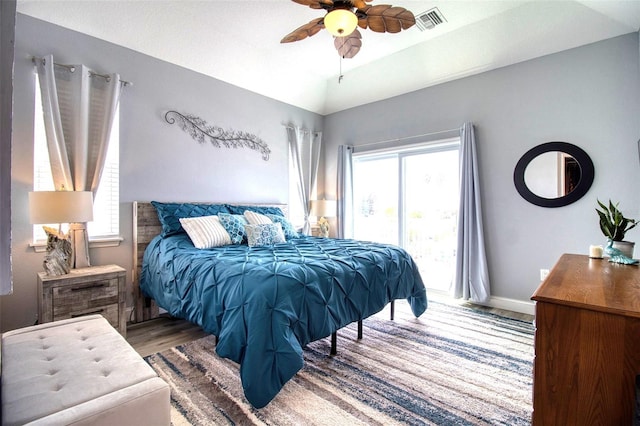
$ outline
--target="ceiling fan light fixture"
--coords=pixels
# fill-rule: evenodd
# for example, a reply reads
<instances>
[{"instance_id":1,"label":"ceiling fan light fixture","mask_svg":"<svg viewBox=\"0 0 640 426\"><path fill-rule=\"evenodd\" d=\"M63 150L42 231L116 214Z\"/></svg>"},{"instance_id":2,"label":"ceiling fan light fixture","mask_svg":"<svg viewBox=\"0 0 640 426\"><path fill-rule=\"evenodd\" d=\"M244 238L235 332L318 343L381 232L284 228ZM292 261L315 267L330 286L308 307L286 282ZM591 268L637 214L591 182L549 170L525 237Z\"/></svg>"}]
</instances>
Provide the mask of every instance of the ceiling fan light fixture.
<instances>
[{"instance_id":1,"label":"ceiling fan light fixture","mask_svg":"<svg viewBox=\"0 0 640 426\"><path fill-rule=\"evenodd\" d=\"M357 26L358 20L357 16L350 10L346 9L334 9L327 14L324 19L324 26L334 37L345 37L351 34Z\"/></svg>"}]
</instances>

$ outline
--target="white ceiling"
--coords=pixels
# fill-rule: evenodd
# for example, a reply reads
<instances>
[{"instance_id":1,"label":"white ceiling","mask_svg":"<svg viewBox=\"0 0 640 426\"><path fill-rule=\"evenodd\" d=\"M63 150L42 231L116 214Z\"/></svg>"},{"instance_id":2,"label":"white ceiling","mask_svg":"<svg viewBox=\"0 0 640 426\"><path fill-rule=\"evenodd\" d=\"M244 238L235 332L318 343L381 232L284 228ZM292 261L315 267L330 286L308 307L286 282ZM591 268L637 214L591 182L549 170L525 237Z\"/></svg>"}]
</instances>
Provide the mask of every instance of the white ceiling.
<instances>
[{"instance_id":1,"label":"white ceiling","mask_svg":"<svg viewBox=\"0 0 640 426\"><path fill-rule=\"evenodd\" d=\"M372 5L387 3L407 8L416 15L437 6L446 19L445 23L433 29L422 32L416 26L397 34L380 34L362 29L363 46L355 58L341 60L334 47L332 37L325 31L296 43L280 44L282 37L310 20L323 16L324 12L286 0L200 0L17 0L18 12L93 36L196 71L263 95L321 114L327 114L409 92L436 84L628 33L640 30L640 0L550 0L471 0L421 1L373 0ZM338 83L341 68L344 78Z\"/></svg>"}]
</instances>

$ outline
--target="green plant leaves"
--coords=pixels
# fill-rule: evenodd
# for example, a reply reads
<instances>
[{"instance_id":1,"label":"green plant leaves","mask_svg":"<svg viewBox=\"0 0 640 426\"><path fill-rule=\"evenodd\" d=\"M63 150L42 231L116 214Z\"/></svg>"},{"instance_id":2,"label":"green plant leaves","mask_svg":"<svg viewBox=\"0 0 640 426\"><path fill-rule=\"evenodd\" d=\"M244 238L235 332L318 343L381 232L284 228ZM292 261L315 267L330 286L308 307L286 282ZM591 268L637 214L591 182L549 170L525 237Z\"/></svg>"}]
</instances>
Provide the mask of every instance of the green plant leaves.
<instances>
[{"instance_id":1,"label":"green plant leaves","mask_svg":"<svg viewBox=\"0 0 640 426\"><path fill-rule=\"evenodd\" d=\"M613 204L610 199L608 207L597 199L597 202L601 209L595 209L599 216L599 225L601 230L606 237L614 241L623 241L626 232L635 227L639 223L637 220L626 218L618 208L619 203Z\"/></svg>"}]
</instances>

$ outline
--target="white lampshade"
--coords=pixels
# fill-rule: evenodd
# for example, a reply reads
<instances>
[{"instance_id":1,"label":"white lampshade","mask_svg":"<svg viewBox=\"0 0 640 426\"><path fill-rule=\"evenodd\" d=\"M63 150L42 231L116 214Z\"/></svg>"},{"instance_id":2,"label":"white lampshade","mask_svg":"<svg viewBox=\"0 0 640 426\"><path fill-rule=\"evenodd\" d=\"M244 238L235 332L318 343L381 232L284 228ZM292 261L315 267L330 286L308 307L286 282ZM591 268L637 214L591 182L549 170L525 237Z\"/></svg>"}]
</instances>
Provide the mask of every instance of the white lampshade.
<instances>
[{"instance_id":1,"label":"white lampshade","mask_svg":"<svg viewBox=\"0 0 640 426\"><path fill-rule=\"evenodd\" d=\"M33 224L42 224L65 223L88 222L93 221L93 194L89 191L37 191L29 193L30 215L30 222Z\"/></svg>"},{"instance_id":2,"label":"white lampshade","mask_svg":"<svg viewBox=\"0 0 640 426\"><path fill-rule=\"evenodd\" d=\"M311 215L319 217L332 217L336 216L336 200L311 200Z\"/></svg>"},{"instance_id":3,"label":"white lampshade","mask_svg":"<svg viewBox=\"0 0 640 426\"><path fill-rule=\"evenodd\" d=\"M358 19L356 15L351 10L345 9L335 9L327 14L324 19L324 26L334 37L345 37L353 33L357 25Z\"/></svg>"}]
</instances>

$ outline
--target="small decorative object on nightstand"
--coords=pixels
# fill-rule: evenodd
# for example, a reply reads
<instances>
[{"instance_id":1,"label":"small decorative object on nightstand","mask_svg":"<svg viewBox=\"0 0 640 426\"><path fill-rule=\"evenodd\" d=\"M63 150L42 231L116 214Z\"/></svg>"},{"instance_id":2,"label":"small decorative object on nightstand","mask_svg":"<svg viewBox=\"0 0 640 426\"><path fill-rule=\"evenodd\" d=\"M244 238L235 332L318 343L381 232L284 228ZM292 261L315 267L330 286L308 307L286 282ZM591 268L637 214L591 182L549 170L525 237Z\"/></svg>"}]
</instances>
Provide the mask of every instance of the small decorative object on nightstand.
<instances>
[{"instance_id":1,"label":"small decorative object on nightstand","mask_svg":"<svg viewBox=\"0 0 640 426\"><path fill-rule=\"evenodd\" d=\"M38 292L39 296L38 311L39 322L43 323L93 314L101 314L124 336L126 336L126 273L122 267L115 265L105 265L76 269L72 269L69 274L57 276L51 276L43 272L38 273Z\"/></svg>"},{"instance_id":2,"label":"small decorative object on nightstand","mask_svg":"<svg viewBox=\"0 0 640 426\"><path fill-rule=\"evenodd\" d=\"M325 217L334 217L336 214L336 200L311 200L311 214L319 217L318 224L320 231L318 236L326 238L329 237L329 223Z\"/></svg>"}]
</instances>

